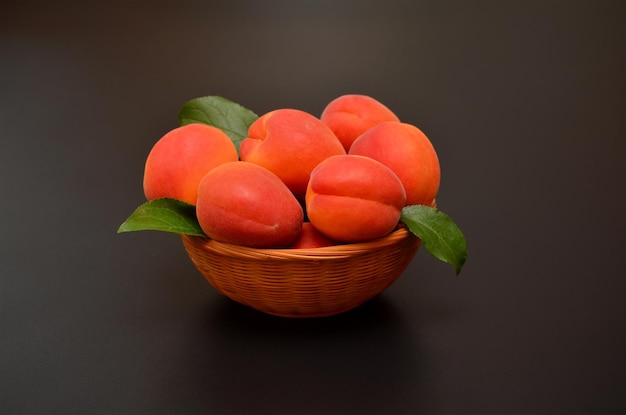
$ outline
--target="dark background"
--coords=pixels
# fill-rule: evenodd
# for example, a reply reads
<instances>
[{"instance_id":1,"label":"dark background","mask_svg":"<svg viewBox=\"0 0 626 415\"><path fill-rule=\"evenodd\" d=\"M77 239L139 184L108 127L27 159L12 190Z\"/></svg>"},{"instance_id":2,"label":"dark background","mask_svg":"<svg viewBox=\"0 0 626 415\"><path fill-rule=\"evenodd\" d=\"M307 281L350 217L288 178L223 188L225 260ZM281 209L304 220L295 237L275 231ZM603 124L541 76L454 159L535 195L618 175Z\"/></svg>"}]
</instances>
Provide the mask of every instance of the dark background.
<instances>
[{"instance_id":1,"label":"dark background","mask_svg":"<svg viewBox=\"0 0 626 415\"><path fill-rule=\"evenodd\" d=\"M0 16L0 413L11 414L626 414L624 233L625 221L626 8L623 1L339 1L125 2L2 2ZM470 257L460 276L422 249L400 279L382 295L345 315L315 320L290 320L263 315L220 297L193 267L176 235L151 232L116 235L117 226L144 200L141 185L144 159L155 140L176 125L178 109L190 98L220 94L261 114L280 107L293 107L319 114L327 102L344 93L368 93L393 109L402 120L419 126L431 139L439 153L443 174L438 204L466 233Z\"/></svg>"}]
</instances>

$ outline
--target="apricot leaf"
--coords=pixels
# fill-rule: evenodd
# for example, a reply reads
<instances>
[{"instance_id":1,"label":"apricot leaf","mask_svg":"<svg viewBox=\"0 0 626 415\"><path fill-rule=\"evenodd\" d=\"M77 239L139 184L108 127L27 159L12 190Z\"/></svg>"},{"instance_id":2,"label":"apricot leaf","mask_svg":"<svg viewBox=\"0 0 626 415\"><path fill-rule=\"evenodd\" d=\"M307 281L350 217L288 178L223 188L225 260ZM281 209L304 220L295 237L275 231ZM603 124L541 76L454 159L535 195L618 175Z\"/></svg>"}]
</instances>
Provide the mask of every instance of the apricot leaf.
<instances>
[{"instance_id":1,"label":"apricot leaf","mask_svg":"<svg viewBox=\"0 0 626 415\"><path fill-rule=\"evenodd\" d=\"M421 205L412 205L404 207L400 219L409 229L414 234L421 239L424 246L434 257L447 263L453 266L458 276L468 256L465 237L461 231L448 215L435 208Z\"/></svg>"},{"instance_id":2,"label":"apricot leaf","mask_svg":"<svg viewBox=\"0 0 626 415\"><path fill-rule=\"evenodd\" d=\"M206 236L202 230L197 220L194 206L180 200L168 198L162 198L147 202L139 206L122 224L118 229L118 233L136 231L151 230L168 232L198 236Z\"/></svg>"},{"instance_id":3,"label":"apricot leaf","mask_svg":"<svg viewBox=\"0 0 626 415\"><path fill-rule=\"evenodd\" d=\"M220 129L230 137L238 152L240 142L247 137L249 126L259 117L254 112L234 102L222 97L216 96L206 96L193 99L184 104L180 110L178 116L180 126L195 123L207 124Z\"/></svg>"}]
</instances>

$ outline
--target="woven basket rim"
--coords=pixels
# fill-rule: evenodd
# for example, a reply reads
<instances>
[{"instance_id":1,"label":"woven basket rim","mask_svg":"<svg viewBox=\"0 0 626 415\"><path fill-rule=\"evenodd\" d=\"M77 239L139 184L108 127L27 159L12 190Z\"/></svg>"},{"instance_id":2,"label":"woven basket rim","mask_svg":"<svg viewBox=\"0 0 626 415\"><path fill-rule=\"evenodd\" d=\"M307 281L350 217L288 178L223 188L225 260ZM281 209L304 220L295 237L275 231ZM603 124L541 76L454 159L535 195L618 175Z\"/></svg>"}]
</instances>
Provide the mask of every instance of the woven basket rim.
<instances>
[{"instance_id":1,"label":"woven basket rim","mask_svg":"<svg viewBox=\"0 0 626 415\"><path fill-rule=\"evenodd\" d=\"M376 239L368 241L355 243L349 243L324 247L312 248L255 248L221 242L206 237L185 235L180 235L184 238L191 239L197 244L201 244L205 250L209 250L224 255L254 259L255 258L269 258L290 260L305 259L337 259L350 257L386 247L397 243L409 237L416 237L401 223L396 229L386 236Z\"/></svg>"}]
</instances>

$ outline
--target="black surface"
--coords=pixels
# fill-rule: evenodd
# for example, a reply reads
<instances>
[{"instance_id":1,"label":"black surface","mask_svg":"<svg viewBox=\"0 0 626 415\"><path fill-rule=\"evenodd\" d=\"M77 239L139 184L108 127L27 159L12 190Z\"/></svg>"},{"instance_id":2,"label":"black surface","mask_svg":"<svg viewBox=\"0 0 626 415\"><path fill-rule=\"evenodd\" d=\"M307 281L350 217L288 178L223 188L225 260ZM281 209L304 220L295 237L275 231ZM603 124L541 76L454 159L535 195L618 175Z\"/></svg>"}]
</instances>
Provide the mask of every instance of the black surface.
<instances>
[{"instance_id":1,"label":"black surface","mask_svg":"<svg viewBox=\"0 0 626 415\"><path fill-rule=\"evenodd\" d=\"M223 3L110 2L86 6L76 2L3 2L0 18L0 224L0 414L626 414L624 233L625 191L626 37L623 1L410 2L245 2ZM353 92L373 95L428 134L439 153L444 175L438 204L465 231L471 255L460 277L422 249L404 275L379 298L345 315L319 320L285 320L253 312L218 296L194 269L175 235L156 233L115 234L118 226L142 200L141 180L144 158L155 140L176 125L177 111L186 100L203 95L223 95L260 113L280 107L293 107L319 114L330 98Z\"/></svg>"}]
</instances>

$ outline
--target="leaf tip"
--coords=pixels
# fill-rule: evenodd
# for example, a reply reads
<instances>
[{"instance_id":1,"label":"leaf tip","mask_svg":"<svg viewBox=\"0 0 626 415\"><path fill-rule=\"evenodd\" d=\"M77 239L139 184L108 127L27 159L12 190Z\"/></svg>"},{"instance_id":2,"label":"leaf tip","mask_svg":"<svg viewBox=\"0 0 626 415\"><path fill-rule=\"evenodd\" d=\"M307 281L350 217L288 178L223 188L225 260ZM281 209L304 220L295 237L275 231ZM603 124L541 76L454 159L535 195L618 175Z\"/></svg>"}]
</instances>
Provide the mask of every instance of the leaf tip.
<instances>
[{"instance_id":1,"label":"leaf tip","mask_svg":"<svg viewBox=\"0 0 626 415\"><path fill-rule=\"evenodd\" d=\"M132 231L132 229L130 229L128 223L128 219L127 219L119 226L116 232L118 234L122 233L126 233Z\"/></svg>"}]
</instances>

